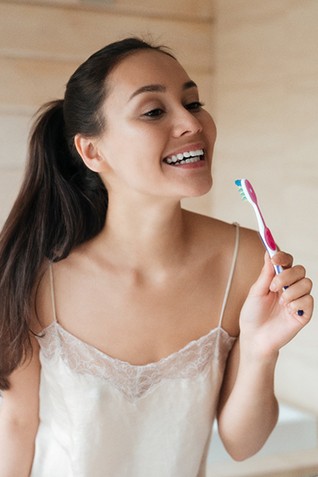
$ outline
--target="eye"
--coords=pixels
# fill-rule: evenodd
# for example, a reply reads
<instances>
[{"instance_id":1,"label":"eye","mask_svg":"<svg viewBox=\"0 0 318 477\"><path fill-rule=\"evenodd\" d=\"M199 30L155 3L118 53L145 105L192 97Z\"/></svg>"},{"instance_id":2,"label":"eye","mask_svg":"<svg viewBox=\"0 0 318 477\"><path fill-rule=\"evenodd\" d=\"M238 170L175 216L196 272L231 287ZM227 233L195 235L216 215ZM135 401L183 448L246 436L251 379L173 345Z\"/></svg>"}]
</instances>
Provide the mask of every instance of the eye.
<instances>
[{"instance_id":1,"label":"eye","mask_svg":"<svg viewBox=\"0 0 318 477\"><path fill-rule=\"evenodd\" d=\"M185 105L185 108L190 111L197 112L201 110L204 105L202 102L198 101L195 101Z\"/></svg>"},{"instance_id":2,"label":"eye","mask_svg":"<svg viewBox=\"0 0 318 477\"><path fill-rule=\"evenodd\" d=\"M159 108L154 108L156 109L151 109L142 115L148 118L154 119L159 118L163 115L165 111L163 109Z\"/></svg>"}]
</instances>

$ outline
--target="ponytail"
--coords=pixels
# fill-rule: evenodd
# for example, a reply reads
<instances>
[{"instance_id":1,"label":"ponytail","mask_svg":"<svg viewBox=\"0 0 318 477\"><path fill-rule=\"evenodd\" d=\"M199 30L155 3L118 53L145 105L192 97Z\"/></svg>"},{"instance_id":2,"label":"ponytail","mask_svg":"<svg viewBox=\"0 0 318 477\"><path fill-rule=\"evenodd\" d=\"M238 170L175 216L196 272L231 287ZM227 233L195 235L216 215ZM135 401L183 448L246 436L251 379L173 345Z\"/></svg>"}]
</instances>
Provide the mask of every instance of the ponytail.
<instances>
[{"instance_id":1,"label":"ponytail","mask_svg":"<svg viewBox=\"0 0 318 477\"><path fill-rule=\"evenodd\" d=\"M0 389L9 389L8 378L12 371L28 357L31 348L30 335L30 318L34 309L34 287L45 258L56 262L66 257L73 248L97 234L103 228L107 207L107 192L99 176L88 169L74 150L69 148L64 134L63 101L59 100L47 104L42 108L31 132L28 159L24 178L20 191L0 236Z\"/></svg>"}]
</instances>

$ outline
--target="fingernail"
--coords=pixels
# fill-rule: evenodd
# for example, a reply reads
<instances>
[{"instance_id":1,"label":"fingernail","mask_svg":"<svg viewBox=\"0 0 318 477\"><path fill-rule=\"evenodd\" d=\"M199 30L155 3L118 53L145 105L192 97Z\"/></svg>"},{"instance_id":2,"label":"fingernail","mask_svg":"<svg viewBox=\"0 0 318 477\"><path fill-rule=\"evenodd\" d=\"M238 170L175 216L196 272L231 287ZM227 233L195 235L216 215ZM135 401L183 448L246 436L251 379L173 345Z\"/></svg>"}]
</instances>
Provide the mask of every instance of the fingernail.
<instances>
[{"instance_id":1,"label":"fingernail","mask_svg":"<svg viewBox=\"0 0 318 477\"><path fill-rule=\"evenodd\" d=\"M270 291L275 292L279 291L278 290L276 283L272 283L270 286Z\"/></svg>"}]
</instances>

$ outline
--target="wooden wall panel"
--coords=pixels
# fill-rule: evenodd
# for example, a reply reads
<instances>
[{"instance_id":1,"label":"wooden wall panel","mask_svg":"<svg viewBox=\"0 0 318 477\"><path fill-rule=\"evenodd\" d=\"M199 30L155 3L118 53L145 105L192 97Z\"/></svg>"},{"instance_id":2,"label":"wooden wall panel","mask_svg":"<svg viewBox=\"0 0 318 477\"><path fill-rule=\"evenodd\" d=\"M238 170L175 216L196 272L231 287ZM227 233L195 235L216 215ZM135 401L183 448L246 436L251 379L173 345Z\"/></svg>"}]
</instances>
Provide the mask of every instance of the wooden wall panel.
<instances>
[{"instance_id":1,"label":"wooden wall panel","mask_svg":"<svg viewBox=\"0 0 318 477\"><path fill-rule=\"evenodd\" d=\"M49 4L68 5L76 6L76 8L98 8L123 14L133 13L137 13L143 16L162 16L176 17L176 19L187 18L195 19L198 18L210 22L214 16L214 2L203 0L160 0L162 1L154 0L35 0L31 2L28 0L17 0L17 3Z\"/></svg>"},{"instance_id":2,"label":"wooden wall panel","mask_svg":"<svg viewBox=\"0 0 318 477\"><path fill-rule=\"evenodd\" d=\"M146 36L151 33L155 41L164 43L172 47L182 62L187 67L191 66L202 71L208 71L213 67L210 53L211 43L211 27L209 23L197 20L177 21L168 17L163 20L145 16L121 15L104 11L86 11L63 7L0 3L0 55L11 56L15 57L60 59L66 61L81 61L97 49L114 40L131 35L139 35Z\"/></svg>"},{"instance_id":3,"label":"wooden wall panel","mask_svg":"<svg viewBox=\"0 0 318 477\"><path fill-rule=\"evenodd\" d=\"M211 21L214 13L212 1L200 0L153 0L128 0L114 0L112 3L118 11L134 11L143 14L145 13L153 15L168 15L177 19L184 18L188 18L193 19L198 18L207 21ZM85 4L85 0L81 2ZM87 3L92 3L91 1Z\"/></svg>"},{"instance_id":4,"label":"wooden wall panel","mask_svg":"<svg viewBox=\"0 0 318 477\"><path fill-rule=\"evenodd\" d=\"M13 170L23 166L25 161L26 153L26 147L31 121L31 115L20 115L16 114L0 113L0 142L1 146L0 163L0 169L5 168L9 170Z\"/></svg>"},{"instance_id":5,"label":"wooden wall panel","mask_svg":"<svg viewBox=\"0 0 318 477\"><path fill-rule=\"evenodd\" d=\"M318 283L318 251L317 247L318 229L317 213L318 195L318 82L317 44L318 40L318 2L314 0L295 1L285 0L256 1L252 0L220 0L218 4L217 63L217 122L220 130L216 159L216 179L213 189L213 214L227 221L239 221L241 225L256 228L255 218L247 206L243 206L237 196L234 179L248 176L255 186L271 228L280 246L294 255L296 263L303 263L314 283ZM309 410L318 415L318 382L317 378L318 360L318 323L316 306L315 318L291 343L282 350L277 370L276 389L279 398ZM317 302L317 292L314 286L313 293Z\"/></svg>"},{"instance_id":6,"label":"wooden wall panel","mask_svg":"<svg viewBox=\"0 0 318 477\"><path fill-rule=\"evenodd\" d=\"M0 224L3 224L7 216L16 197L21 181L23 169L21 167L20 168L8 170L4 169L0 169Z\"/></svg>"},{"instance_id":7,"label":"wooden wall panel","mask_svg":"<svg viewBox=\"0 0 318 477\"><path fill-rule=\"evenodd\" d=\"M77 67L78 63L67 63L62 61L50 60L47 59L39 60L20 58L0 58L0 111L32 112L44 102L61 97L64 93L65 85L70 75Z\"/></svg>"}]
</instances>

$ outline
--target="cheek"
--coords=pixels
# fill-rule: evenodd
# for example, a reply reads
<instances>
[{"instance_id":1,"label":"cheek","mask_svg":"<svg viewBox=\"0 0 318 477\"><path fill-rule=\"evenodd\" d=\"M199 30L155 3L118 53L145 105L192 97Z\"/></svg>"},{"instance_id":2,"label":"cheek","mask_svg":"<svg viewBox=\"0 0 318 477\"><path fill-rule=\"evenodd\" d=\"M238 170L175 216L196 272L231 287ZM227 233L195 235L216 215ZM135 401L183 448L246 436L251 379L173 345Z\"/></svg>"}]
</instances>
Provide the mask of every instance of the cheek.
<instances>
[{"instance_id":1,"label":"cheek","mask_svg":"<svg viewBox=\"0 0 318 477\"><path fill-rule=\"evenodd\" d=\"M208 133L208 136L210 139L211 144L213 145L216 139L217 135L217 131L215 123L212 117L208 112L207 114L206 121L206 125L205 129Z\"/></svg>"},{"instance_id":2,"label":"cheek","mask_svg":"<svg viewBox=\"0 0 318 477\"><path fill-rule=\"evenodd\" d=\"M130 170L137 167L139 171L147 171L147 173L154 173L154 163L160 166L162 157L166 148L167 138L169 134L166 127L161 126L159 127L154 124L137 120L124 120L112 117L107 126L103 143L103 153L110 167L115 171L122 170L122 166Z\"/></svg>"},{"instance_id":3,"label":"cheek","mask_svg":"<svg viewBox=\"0 0 318 477\"><path fill-rule=\"evenodd\" d=\"M154 165L155 162L160 162L160 159L166 145L167 135L162 133L162 131L158 132L146 125L142 125L135 128L131 128L125 132L127 133L118 137L119 144L118 147L118 152L121 156L124 154L128 155L128 159L132 163L139 163L141 168L146 169Z\"/></svg>"},{"instance_id":4,"label":"cheek","mask_svg":"<svg viewBox=\"0 0 318 477\"><path fill-rule=\"evenodd\" d=\"M206 138L209 145L210 153L211 157L213 154L214 147L216 140L217 134L217 130L214 122L212 118L211 118L208 123L206 128L205 129Z\"/></svg>"}]
</instances>

